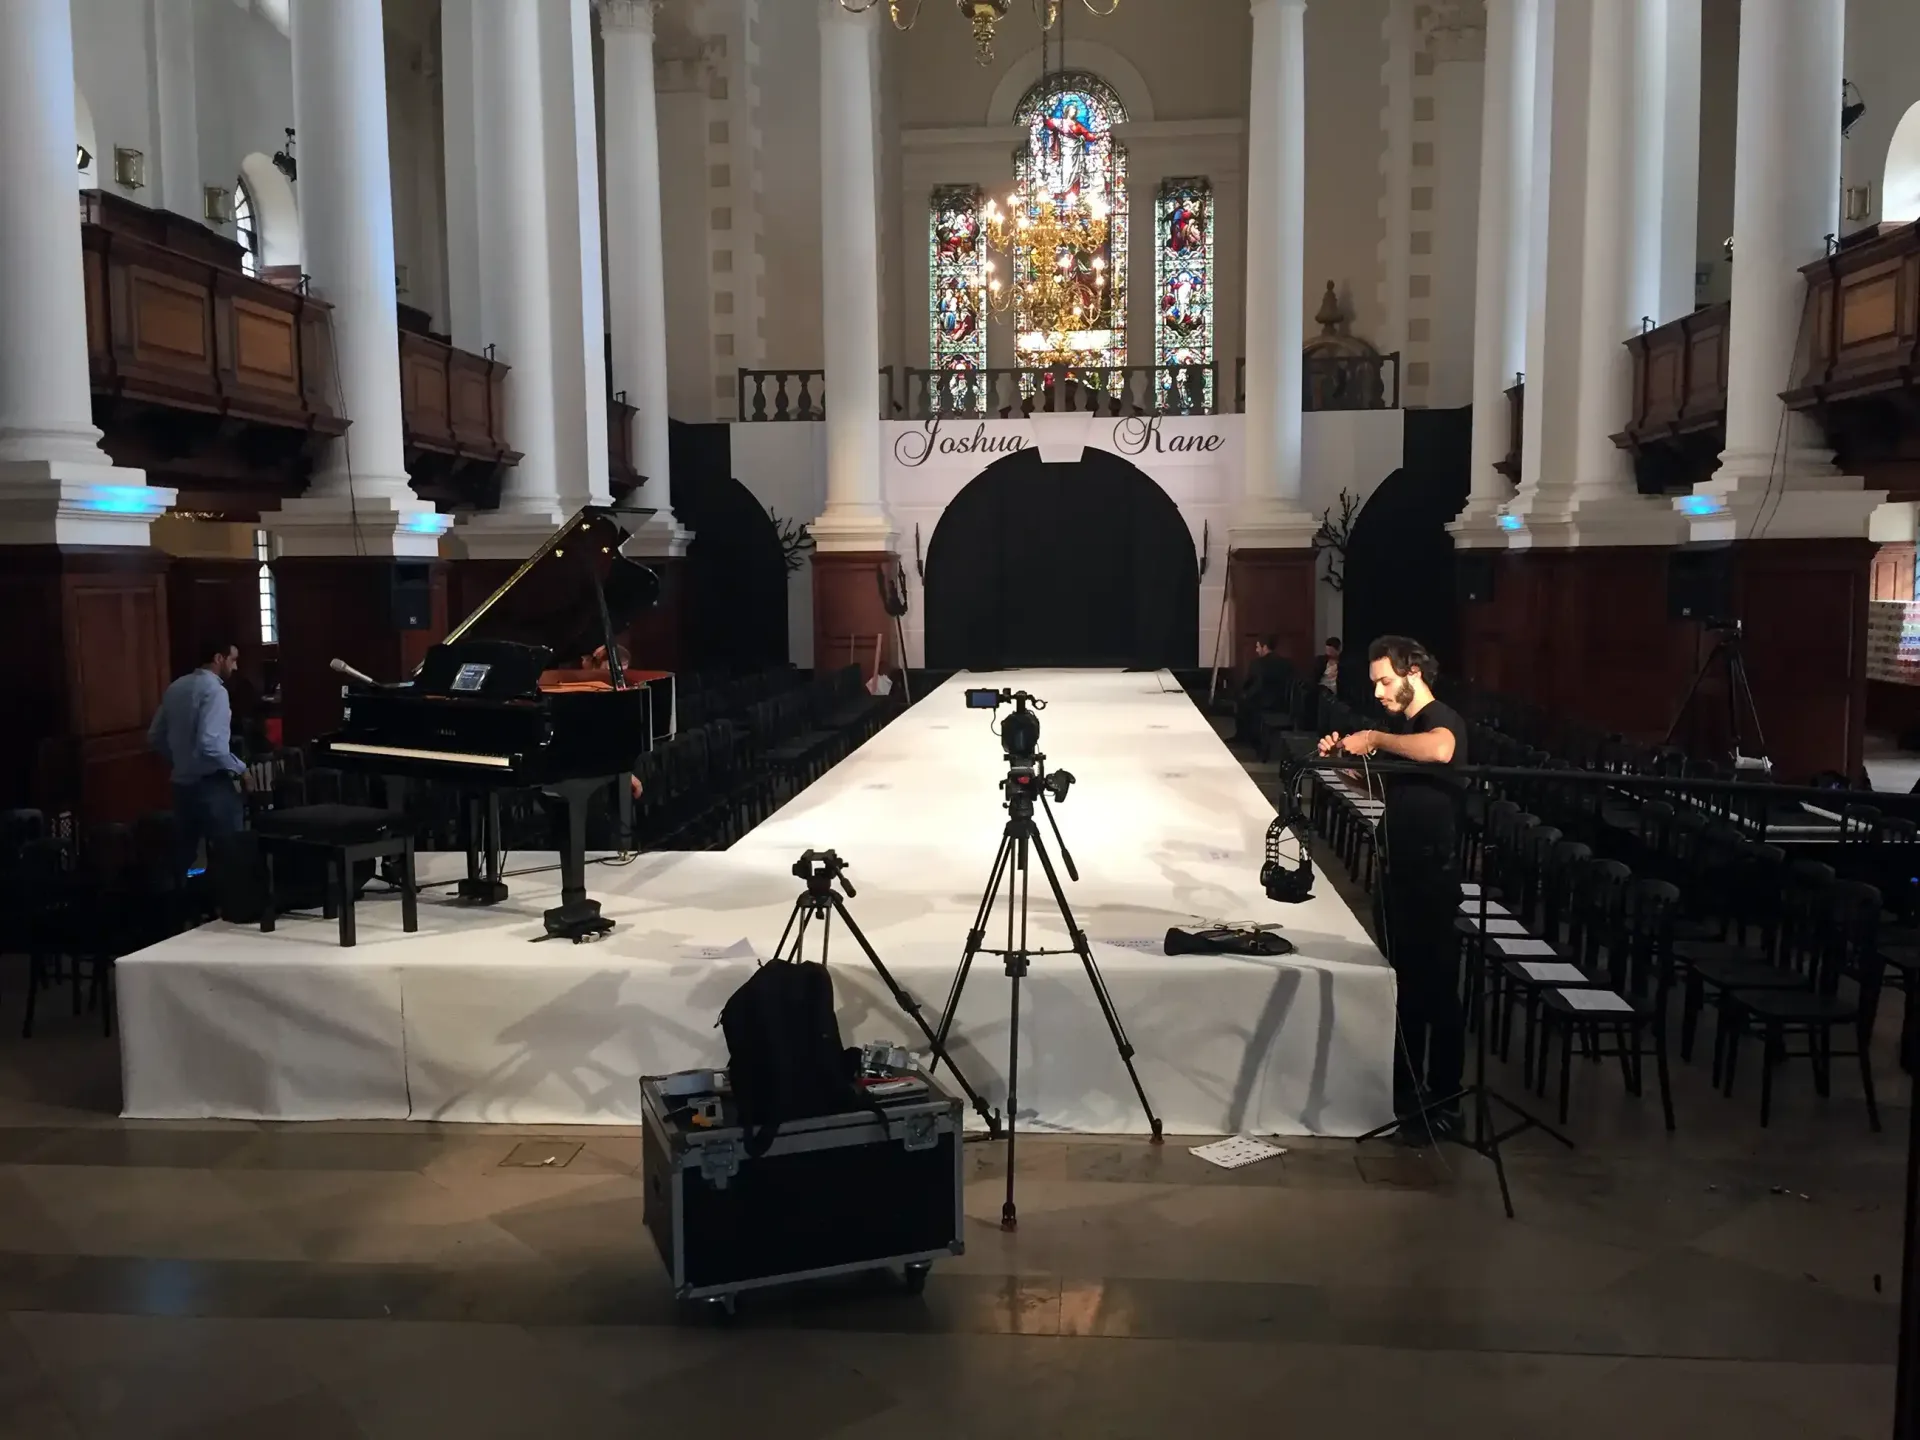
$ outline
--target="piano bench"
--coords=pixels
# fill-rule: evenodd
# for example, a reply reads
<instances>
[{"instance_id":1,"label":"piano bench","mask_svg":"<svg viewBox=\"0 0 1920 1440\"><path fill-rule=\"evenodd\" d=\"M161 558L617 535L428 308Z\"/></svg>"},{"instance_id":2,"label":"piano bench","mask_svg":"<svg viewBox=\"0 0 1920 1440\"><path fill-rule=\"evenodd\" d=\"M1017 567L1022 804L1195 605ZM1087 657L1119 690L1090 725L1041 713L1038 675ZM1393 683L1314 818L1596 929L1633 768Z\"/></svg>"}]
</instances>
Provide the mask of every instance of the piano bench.
<instances>
[{"instance_id":1,"label":"piano bench","mask_svg":"<svg viewBox=\"0 0 1920 1440\"><path fill-rule=\"evenodd\" d=\"M403 929L410 934L418 930L413 821L403 812L338 804L321 804L270 811L256 818L255 831L266 865L266 897L260 929L269 934L275 929L276 913L273 860L276 849L303 847L321 853L327 861L329 890L325 913L328 918L338 917L340 945L347 948L356 945L354 868L357 862L392 857L400 860Z\"/></svg>"}]
</instances>

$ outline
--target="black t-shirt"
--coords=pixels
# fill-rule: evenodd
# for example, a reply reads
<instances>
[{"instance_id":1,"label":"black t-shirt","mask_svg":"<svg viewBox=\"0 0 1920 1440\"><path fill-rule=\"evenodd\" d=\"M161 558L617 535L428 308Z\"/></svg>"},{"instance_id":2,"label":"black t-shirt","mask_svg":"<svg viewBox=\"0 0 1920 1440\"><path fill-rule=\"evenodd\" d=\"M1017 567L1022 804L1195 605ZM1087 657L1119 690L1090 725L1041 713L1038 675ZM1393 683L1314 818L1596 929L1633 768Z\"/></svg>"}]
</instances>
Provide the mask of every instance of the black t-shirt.
<instances>
[{"instance_id":1,"label":"black t-shirt","mask_svg":"<svg viewBox=\"0 0 1920 1440\"><path fill-rule=\"evenodd\" d=\"M1466 724L1453 708L1435 699L1396 727L1397 733L1418 734L1444 729L1452 733L1454 740L1453 756L1445 765L1399 760L1400 765L1418 764L1418 773L1392 775L1387 784L1385 821L1390 838L1397 835L1451 845L1466 783L1458 768L1468 763L1468 734Z\"/></svg>"}]
</instances>

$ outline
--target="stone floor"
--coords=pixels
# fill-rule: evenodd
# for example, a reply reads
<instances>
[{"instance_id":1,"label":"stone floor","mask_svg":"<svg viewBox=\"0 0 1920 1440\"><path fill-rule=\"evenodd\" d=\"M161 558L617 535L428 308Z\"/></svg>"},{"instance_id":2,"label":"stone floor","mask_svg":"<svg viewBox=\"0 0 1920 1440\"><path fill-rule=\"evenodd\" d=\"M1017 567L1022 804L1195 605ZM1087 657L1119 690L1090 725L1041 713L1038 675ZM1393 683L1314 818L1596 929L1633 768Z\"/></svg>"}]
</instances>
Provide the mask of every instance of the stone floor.
<instances>
[{"instance_id":1,"label":"stone floor","mask_svg":"<svg viewBox=\"0 0 1920 1440\"><path fill-rule=\"evenodd\" d=\"M1699 1063L1676 1066L1679 1133L1662 1132L1656 1103L1625 1097L1617 1069L1577 1065L1571 1152L1534 1133L1507 1150L1518 1219L1503 1218L1490 1165L1468 1152L1294 1140L1284 1158L1224 1173L1170 1144L1056 1138L1022 1143L1017 1235L997 1228L1004 1172L996 1148L969 1148L967 1255L937 1267L921 1299L884 1280L756 1297L728 1329L676 1309L642 1223L636 1133L539 1131L566 1163L536 1169L503 1164L528 1132L396 1124L281 1126L118 1122L118 1055L96 1024L45 1006L35 1039L19 1042L20 981L9 969L0 1015L0 1436L332 1440L354 1437L736 1436L957 1437L1342 1436L1810 1440L1890 1434L1907 1086L1879 1045L1884 1134L1869 1134L1856 1078L1819 1102L1801 1065L1783 1077L1774 1126L1760 1130L1752 1078L1730 1102L1709 1091Z\"/></svg>"}]
</instances>

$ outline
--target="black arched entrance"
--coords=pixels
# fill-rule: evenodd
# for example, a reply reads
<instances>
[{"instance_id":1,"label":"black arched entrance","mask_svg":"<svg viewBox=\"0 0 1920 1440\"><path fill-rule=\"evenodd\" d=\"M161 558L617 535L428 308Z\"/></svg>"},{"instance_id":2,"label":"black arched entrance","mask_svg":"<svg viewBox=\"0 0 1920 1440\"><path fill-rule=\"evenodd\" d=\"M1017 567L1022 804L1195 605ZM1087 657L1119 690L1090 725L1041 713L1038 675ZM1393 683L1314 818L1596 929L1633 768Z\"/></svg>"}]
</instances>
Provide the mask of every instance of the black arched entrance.
<instances>
[{"instance_id":1,"label":"black arched entrance","mask_svg":"<svg viewBox=\"0 0 1920 1440\"><path fill-rule=\"evenodd\" d=\"M1441 661L1443 673L1457 664L1458 613L1452 541L1444 528L1465 505L1469 480L1472 412L1463 409L1406 411L1403 465L1376 488L1355 521L1344 565L1344 680L1364 688L1366 647L1381 634L1403 634L1418 639Z\"/></svg>"},{"instance_id":2,"label":"black arched entrance","mask_svg":"<svg viewBox=\"0 0 1920 1440\"><path fill-rule=\"evenodd\" d=\"M766 509L732 473L727 425L670 423L671 503L679 519L696 534L686 556L685 669L755 670L787 663L787 569L779 535Z\"/></svg>"},{"instance_id":3,"label":"black arched entrance","mask_svg":"<svg viewBox=\"0 0 1920 1440\"><path fill-rule=\"evenodd\" d=\"M991 669L1030 666L1194 666L1198 645L1198 566L1190 533L1171 498L1142 470L1109 452L1088 450L1079 462L1047 465L1029 448L997 461L966 486L944 512L928 546L925 579L926 664L933 669Z\"/></svg>"}]
</instances>

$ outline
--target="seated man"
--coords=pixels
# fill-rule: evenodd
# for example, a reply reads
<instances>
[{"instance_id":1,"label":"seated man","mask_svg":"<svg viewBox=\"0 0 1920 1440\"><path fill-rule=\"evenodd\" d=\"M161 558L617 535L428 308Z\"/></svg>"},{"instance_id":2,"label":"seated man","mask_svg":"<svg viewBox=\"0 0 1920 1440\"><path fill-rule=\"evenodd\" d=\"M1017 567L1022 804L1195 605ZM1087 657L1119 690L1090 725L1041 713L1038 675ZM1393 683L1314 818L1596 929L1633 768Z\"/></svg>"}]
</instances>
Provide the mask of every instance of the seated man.
<instances>
[{"instance_id":1,"label":"seated man","mask_svg":"<svg viewBox=\"0 0 1920 1440\"><path fill-rule=\"evenodd\" d=\"M1283 709L1287 702L1286 663L1275 654L1275 638L1269 635L1256 639L1254 647L1255 654L1242 685L1236 709L1236 740L1259 748L1265 745L1260 720L1265 713Z\"/></svg>"}]
</instances>

